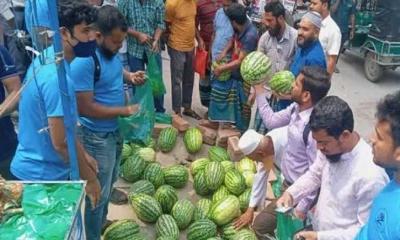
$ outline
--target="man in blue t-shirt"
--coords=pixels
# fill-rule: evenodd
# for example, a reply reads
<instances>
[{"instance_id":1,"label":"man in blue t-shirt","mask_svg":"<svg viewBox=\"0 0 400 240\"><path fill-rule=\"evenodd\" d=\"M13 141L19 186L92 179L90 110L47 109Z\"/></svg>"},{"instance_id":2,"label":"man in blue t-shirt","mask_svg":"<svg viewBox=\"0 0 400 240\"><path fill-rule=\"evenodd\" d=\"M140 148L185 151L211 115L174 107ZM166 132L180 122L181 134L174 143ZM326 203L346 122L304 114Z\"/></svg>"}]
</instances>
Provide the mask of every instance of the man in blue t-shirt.
<instances>
[{"instance_id":1,"label":"man in blue t-shirt","mask_svg":"<svg viewBox=\"0 0 400 240\"><path fill-rule=\"evenodd\" d=\"M9 115L16 109L18 101L18 92L21 86L21 82L17 72L16 67L9 53L6 48L0 45L0 137L0 175L6 179L10 179L10 164L15 152L17 144L17 137L14 128L14 126ZM5 90L7 90L7 99L5 95Z\"/></svg>"},{"instance_id":2,"label":"man in blue t-shirt","mask_svg":"<svg viewBox=\"0 0 400 240\"><path fill-rule=\"evenodd\" d=\"M75 128L77 121L77 111L73 86L67 73L68 92L64 93L60 92L57 74L53 45L42 51L40 56L34 60L28 70L25 80L25 86L20 98L19 109L19 133L18 137L19 143L14 157L11 164L11 171L13 178L22 180L43 181L66 180L70 180L70 171L68 151L65 132L66 127ZM96 12L94 8L84 3L72 2L68 0L58 0L58 14L65 62L61 61L68 73L69 63L77 56L89 56L94 52L96 45L93 29L89 25L95 20ZM95 206L100 194L100 186L96 175L97 169L96 161L88 155L80 143L76 141L77 156L81 179L87 180L86 192ZM63 93L72 99L69 109L73 119L69 126L64 124L64 114L61 97ZM48 26L48 19L39 19L38 26ZM49 34L40 34L50 38Z\"/></svg>"},{"instance_id":3,"label":"man in blue t-shirt","mask_svg":"<svg viewBox=\"0 0 400 240\"><path fill-rule=\"evenodd\" d=\"M96 24L99 32L97 32L97 45L96 56L89 58L76 58L71 65L71 75L74 80L77 99L78 108L80 116L79 121L81 125L78 129L78 134L82 142L89 154L97 160L99 171L98 175L101 186L101 195L99 203L94 209L88 201L86 205L85 218L86 232L88 239L100 239L101 234L101 230L107 223L108 204L110 200L113 183L117 180L119 172L120 158L122 148L123 140L118 128L118 116L132 116L138 109L137 105L129 105L125 106L124 89L123 85L124 79L134 84L139 84L143 83L144 72L134 73L124 72L122 62L118 56L118 52L126 36L128 27L123 15L115 8L111 6L104 6L98 10L98 18ZM100 75L95 79L95 72L96 60L100 69Z\"/></svg>"},{"instance_id":4,"label":"man in blue t-shirt","mask_svg":"<svg viewBox=\"0 0 400 240\"><path fill-rule=\"evenodd\" d=\"M400 90L395 93L387 96L377 105L377 122L375 126L375 134L371 139L373 150L375 164L385 168L395 169L396 171L394 178L378 195L373 201L369 219L356 238L356 240L396 240L400 239Z\"/></svg>"}]
</instances>

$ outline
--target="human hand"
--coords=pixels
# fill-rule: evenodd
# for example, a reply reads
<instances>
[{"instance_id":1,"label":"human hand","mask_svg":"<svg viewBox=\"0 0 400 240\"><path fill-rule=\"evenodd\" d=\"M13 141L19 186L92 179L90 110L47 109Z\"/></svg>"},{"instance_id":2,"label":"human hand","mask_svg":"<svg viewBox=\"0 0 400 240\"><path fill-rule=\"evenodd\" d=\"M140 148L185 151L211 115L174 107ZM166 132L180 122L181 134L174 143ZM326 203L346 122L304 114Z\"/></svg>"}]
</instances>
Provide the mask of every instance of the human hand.
<instances>
[{"instance_id":1,"label":"human hand","mask_svg":"<svg viewBox=\"0 0 400 240\"><path fill-rule=\"evenodd\" d=\"M286 190L278 200L276 204L278 208L279 207L289 208L293 207L293 198Z\"/></svg>"},{"instance_id":2,"label":"human hand","mask_svg":"<svg viewBox=\"0 0 400 240\"><path fill-rule=\"evenodd\" d=\"M131 116L139 111L139 105L137 104L132 104L134 105L129 105L124 107L122 112L120 116L127 117Z\"/></svg>"},{"instance_id":3,"label":"human hand","mask_svg":"<svg viewBox=\"0 0 400 240\"><path fill-rule=\"evenodd\" d=\"M317 232L313 231L303 231L301 232L300 232L295 235L295 239L298 240L318 240L318 236Z\"/></svg>"},{"instance_id":4,"label":"human hand","mask_svg":"<svg viewBox=\"0 0 400 240\"><path fill-rule=\"evenodd\" d=\"M151 51L155 53L158 53L160 51L159 42L158 40L154 40L152 44L152 46Z\"/></svg>"},{"instance_id":5,"label":"human hand","mask_svg":"<svg viewBox=\"0 0 400 240\"><path fill-rule=\"evenodd\" d=\"M90 155L87 153L85 153L86 160L90 169L96 174L99 172L98 168L98 164L96 160Z\"/></svg>"},{"instance_id":6,"label":"human hand","mask_svg":"<svg viewBox=\"0 0 400 240\"><path fill-rule=\"evenodd\" d=\"M238 230L247 225L249 225L252 223L254 216L254 208L248 208L245 213L242 214L239 218L234 221L233 225L236 230Z\"/></svg>"},{"instance_id":7,"label":"human hand","mask_svg":"<svg viewBox=\"0 0 400 240\"><path fill-rule=\"evenodd\" d=\"M201 38L199 38L198 41L198 48L201 50L205 50L205 43L203 39Z\"/></svg>"},{"instance_id":8,"label":"human hand","mask_svg":"<svg viewBox=\"0 0 400 240\"><path fill-rule=\"evenodd\" d=\"M216 67L214 68L213 72L216 77L219 77L222 73L223 72L221 66Z\"/></svg>"},{"instance_id":9,"label":"human hand","mask_svg":"<svg viewBox=\"0 0 400 240\"><path fill-rule=\"evenodd\" d=\"M143 44L146 43L150 44L151 40L151 37L148 35L144 33L138 33L138 37L137 38L139 42L139 43Z\"/></svg>"},{"instance_id":10,"label":"human hand","mask_svg":"<svg viewBox=\"0 0 400 240\"><path fill-rule=\"evenodd\" d=\"M97 178L95 178L92 180L87 181L86 187L85 188L86 194L88 197L91 203L92 209L94 209L97 205L100 199L101 193L101 188L99 182Z\"/></svg>"},{"instance_id":11,"label":"human hand","mask_svg":"<svg viewBox=\"0 0 400 240\"><path fill-rule=\"evenodd\" d=\"M349 39L352 40L353 39L355 34L355 30L353 28L350 32Z\"/></svg>"},{"instance_id":12,"label":"human hand","mask_svg":"<svg viewBox=\"0 0 400 240\"><path fill-rule=\"evenodd\" d=\"M137 85L141 85L145 83L146 77L145 72L143 71L137 71L135 72L130 72L129 75L129 80L132 84Z\"/></svg>"}]
</instances>

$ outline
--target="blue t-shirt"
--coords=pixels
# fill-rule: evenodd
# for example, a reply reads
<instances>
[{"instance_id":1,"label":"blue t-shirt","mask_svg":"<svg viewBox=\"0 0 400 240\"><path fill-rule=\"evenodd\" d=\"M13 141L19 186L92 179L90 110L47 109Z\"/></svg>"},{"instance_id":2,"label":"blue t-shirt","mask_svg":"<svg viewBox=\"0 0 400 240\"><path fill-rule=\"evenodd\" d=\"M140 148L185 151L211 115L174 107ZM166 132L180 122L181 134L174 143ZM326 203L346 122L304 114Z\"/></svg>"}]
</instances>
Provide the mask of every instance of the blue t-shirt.
<instances>
[{"instance_id":1,"label":"blue t-shirt","mask_svg":"<svg viewBox=\"0 0 400 240\"><path fill-rule=\"evenodd\" d=\"M0 118L0 161L5 160L5 158L11 157L15 150L17 143L17 137L14 128L13 124L9 116L4 116L6 117ZM13 60L6 48L0 44L0 105L5 99L5 91L3 81L11 77L18 76L16 68Z\"/></svg>"},{"instance_id":2,"label":"blue t-shirt","mask_svg":"<svg viewBox=\"0 0 400 240\"><path fill-rule=\"evenodd\" d=\"M124 106L123 72L123 66L120 59L117 55L110 59L104 57L99 50L95 50L101 67L100 79L95 83L94 80L94 70L95 64L92 57L86 58L75 58L71 64L71 77L76 80L74 83L77 94L79 92L93 91L95 102L104 106L111 107L119 107ZM80 117L80 123L84 126L96 132L110 132L115 131L118 127L117 118L109 119L99 119L83 117Z\"/></svg>"},{"instance_id":3,"label":"blue t-shirt","mask_svg":"<svg viewBox=\"0 0 400 240\"><path fill-rule=\"evenodd\" d=\"M290 71L297 77L305 66L318 66L325 69L327 68L325 56L323 49L318 39L317 41L312 42L309 46L301 48L297 48L293 61L290 67Z\"/></svg>"},{"instance_id":4,"label":"blue t-shirt","mask_svg":"<svg viewBox=\"0 0 400 240\"><path fill-rule=\"evenodd\" d=\"M218 9L215 16L213 26L214 24L214 29L215 33L214 40L212 44L212 60L215 61L218 56L224 49L229 41L231 40L234 33L232 26L229 19L226 15L224 9L225 8L221 8L219 9Z\"/></svg>"},{"instance_id":5,"label":"blue t-shirt","mask_svg":"<svg viewBox=\"0 0 400 240\"><path fill-rule=\"evenodd\" d=\"M70 171L70 167L55 150L52 143L48 123L48 118L64 117L62 105L57 73L57 67L54 61L54 50L52 46L44 51L43 55L48 59L47 62L54 62L42 65L37 57L30 66L25 78L26 86L20 97L19 108L19 133L18 138L19 142L16 153L11 165L11 173L21 180L65 180L69 179ZM75 97L75 93L70 78L67 77L68 85L68 94L72 103L69 109L73 116L74 123L77 123L77 113ZM68 65L66 69L68 72Z\"/></svg>"},{"instance_id":6,"label":"blue t-shirt","mask_svg":"<svg viewBox=\"0 0 400 240\"><path fill-rule=\"evenodd\" d=\"M395 181L397 180L392 180L379 194L374 200L372 206L368 222L366 224L361 230L355 240L400 240L400 184Z\"/></svg>"}]
</instances>

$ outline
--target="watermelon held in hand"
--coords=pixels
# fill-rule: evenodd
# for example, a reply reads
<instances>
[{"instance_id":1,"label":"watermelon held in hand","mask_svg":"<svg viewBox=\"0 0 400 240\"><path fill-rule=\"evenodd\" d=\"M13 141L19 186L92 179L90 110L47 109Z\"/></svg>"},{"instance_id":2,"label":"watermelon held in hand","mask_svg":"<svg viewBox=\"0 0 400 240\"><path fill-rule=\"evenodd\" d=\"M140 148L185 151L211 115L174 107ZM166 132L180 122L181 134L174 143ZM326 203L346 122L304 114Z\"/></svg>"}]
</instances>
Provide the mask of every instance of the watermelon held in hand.
<instances>
[{"instance_id":1,"label":"watermelon held in hand","mask_svg":"<svg viewBox=\"0 0 400 240\"><path fill-rule=\"evenodd\" d=\"M258 51L255 51L248 54L241 63L240 72L244 80L245 81L249 83L251 85L255 85L267 81L271 74L272 63L268 57L263 53Z\"/></svg>"},{"instance_id":2,"label":"watermelon held in hand","mask_svg":"<svg viewBox=\"0 0 400 240\"><path fill-rule=\"evenodd\" d=\"M217 146L211 146L208 152L208 156L211 161L216 161L220 162L225 161L230 161L230 158L227 152L227 150L221 147Z\"/></svg>"},{"instance_id":3,"label":"watermelon held in hand","mask_svg":"<svg viewBox=\"0 0 400 240\"><path fill-rule=\"evenodd\" d=\"M132 197L131 202L132 207L138 218L144 222L152 223L156 222L158 218L162 215L162 210L160 205L157 201L157 200L150 196L142 193L136 195Z\"/></svg>"},{"instance_id":4,"label":"watermelon held in hand","mask_svg":"<svg viewBox=\"0 0 400 240\"><path fill-rule=\"evenodd\" d=\"M135 182L141 179L146 165L145 160L137 154L134 154L125 161L121 168L121 177L128 182Z\"/></svg>"},{"instance_id":5,"label":"watermelon held in hand","mask_svg":"<svg viewBox=\"0 0 400 240\"><path fill-rule=\"evenodd\" d=\"M170 239L177 240L179 239L179 229L174 218L170 215L166 215L166 214L160 216L156 223L156 233L157 237L170 237Z\"/></svg>"},{"instance_id":6,"label":"watermelon held in hand","mask_svg":"<svg viewBox=\"0 0 400 240\"><path fill-rule=\"evenodd\" d=\"M163 213L170 213L173 207L178 200L178 195L176 191L172 186L166 185L161 185L163 186L159 187L154 195L154 197L159 203L162 209Z\"/></svg>"},{"instance_id":7,"label":"watermelon held in hand","mask_svg":"<svg viewBox=\"0 0 400 240\"><path fill-rule=\"evenodd\" d=\"M128 219L124 219L126 220L117 220L119 221L113 223L109 226L106 229L103 235L104 236L104 240L114 240L127 239L131 239L132 237L140 232L140 228L138 224L132 220Z\"/></svg>"},{"instance_id":8,"label":"watermelon held in hand","mask_svg":"<svg viewBox=\"0 0 400 240\"><path fill-rule=\"evenodd\" d=\"M172 186L176 188L183 188L186 184L188 182L189 174L188 170L185 166L179 165L175 165L163 169L164 179L165 179L165 183Z\"/></svg>"},{"instance_id":9,"label":"watermelon held in hand","mask_svg":"<svg viewBox=\"0 0 400 240\"><path fill-rule=\"evenodd\" d=\"M222 226L230 222L241 215L239 199L235 196L234 195L230 195L226 197L213 204L210 210L209 215L210 219L214 222L219 226Z\"/></svg>"},{"instance_id":10,"label":"watermelon held in hand","mask_svg":"<svg viewBox=\"0 0 400 240\"><path fill-rule=\"evenodd\" d=\"M193 218L195 208L193 204L188 200L187 199L183 199L177 201L172 209L171 213L175 220L180 230L183 230L187 228L191 222Z\"/></svg>"},{"instance_id":11,"label":"watermelon held in hand","mask_svg":"<svg viewBox=\"0 0 400 240\"><path fill-rule=\"evenodd\" d=\"M211 221L207 219L200 219L189 226L187 233L187 240L206 240L209 238L215 237L217 234L217 226Z\"/></svg>"},{"instance_id":12,"label":"watermelon held in hand","mask_svg":"<svg viewBox=\"0 0 400 240\"><path fill-rule=\"evenodd\" d=\"M170 152L174 147L176 143L178 134L178 130L176 128L172 127L168 127L168 128L163 129L160 133L158 140L158 146L161 151L165 153Z\"/></svg>"},{"instance_id":13,"label":"watermelon held in hand","mask_svg":"<svg viewBox=\"0 0 400 240\"><path fill-rule=\"evenodd\" d=\"M292 85L295 80L295 77L292 72L285 70L286 71L282 71L275 73L269 82L270 89L277 93L282 94L290 94L292 89Z\"/></svg>"},{"instance_id":14,"label":"watermelon held in hand","mask_svg":"<svg viewBox=\"0 0 400 240\"><path fill-rule=\"evenodd\" d=\"M207 165L210 161L208 158L201 158L192 162L190 167L192 176L194 177L198 172L204 170Z\"/></svg>"},{"instance_id":15,"label":"watermelon held in hand","mask_svg":"<svg viewBox=\"0 0 400 240\"><path fill-rule=\"evenodd\" d=\"M220 81L226 81L230 79L231 75L231 71L227 70L228 71L223 71L219 76L214 79L216 79ZM212 63L211 70L214 71L214 69L227 63L228 63L227 59L224 59L220 61L215 61Z\"/></svg>"},{"instance_id":16,"label":"watermelon held in hand","mask_svg":"<svg viewBox=\"0 0 400 240\"><path fill-rule=\"evenodd\" d=\"M199 129L195 128L190 128L185 132L184 137L184 143L186 148L188 152L192 154L196 153L201 150L203 139L202 134Z\"/></svg>"}]
</instances>

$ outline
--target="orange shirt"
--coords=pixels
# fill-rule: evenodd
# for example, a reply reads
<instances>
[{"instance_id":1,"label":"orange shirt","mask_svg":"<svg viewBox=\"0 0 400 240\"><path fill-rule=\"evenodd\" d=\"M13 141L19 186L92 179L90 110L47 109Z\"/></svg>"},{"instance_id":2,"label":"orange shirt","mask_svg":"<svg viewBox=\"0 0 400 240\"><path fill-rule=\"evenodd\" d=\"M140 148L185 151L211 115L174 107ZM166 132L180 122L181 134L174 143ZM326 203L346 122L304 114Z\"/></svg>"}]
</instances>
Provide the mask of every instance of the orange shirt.
<instances>
[{"instance_id":1,"label":"orange shirt","mask_svg":"<svg viewBox=\"0 0 400 240\"><path fill-rule=\"evenodd\" d=\"M165 4L166 16L165 15L166 20L169 24L170 35L168 41L168 46L176 50L185 52L194 50L195 44L195 28L196 8L197 8L195 0L167 0Z\"/></svg>"}]
</instances>

